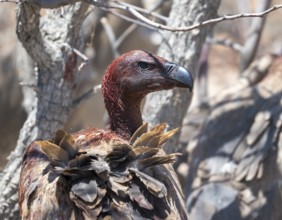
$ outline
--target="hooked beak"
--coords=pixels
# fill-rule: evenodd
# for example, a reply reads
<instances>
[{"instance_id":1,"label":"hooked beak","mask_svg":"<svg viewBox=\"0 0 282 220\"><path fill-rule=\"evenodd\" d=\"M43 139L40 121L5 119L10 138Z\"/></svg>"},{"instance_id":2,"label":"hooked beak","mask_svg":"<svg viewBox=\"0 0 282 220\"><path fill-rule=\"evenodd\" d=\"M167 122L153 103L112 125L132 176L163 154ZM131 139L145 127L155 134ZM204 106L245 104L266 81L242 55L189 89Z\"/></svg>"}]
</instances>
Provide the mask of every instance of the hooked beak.
<instances>
[{"instance_id":1,"label":"hooked beak","mask_svg":"<svg viewBox=\"0 0 282 220\"><path fill-rule=\"evenodd\" d=\"M193 80L192 76L189 72L188 70L183 67L177 65L177 64L169 62L166 62L164 66L165 70L166 78L170 79L175 81L175 82L178 87L189 88L190 91L192 91L193 87Z\"/></svg>"}]
</instances>

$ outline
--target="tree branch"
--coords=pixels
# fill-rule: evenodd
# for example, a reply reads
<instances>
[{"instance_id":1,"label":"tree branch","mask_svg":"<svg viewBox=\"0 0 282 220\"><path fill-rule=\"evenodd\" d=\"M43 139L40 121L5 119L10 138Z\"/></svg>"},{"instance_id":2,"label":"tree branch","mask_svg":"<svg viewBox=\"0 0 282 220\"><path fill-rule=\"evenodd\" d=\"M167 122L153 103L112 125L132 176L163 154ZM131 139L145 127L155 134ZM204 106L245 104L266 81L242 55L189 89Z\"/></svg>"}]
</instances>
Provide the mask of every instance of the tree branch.
<instances>
[{"instance_id":1,"label":"tree branch","mask_svg":"<svg viewBox=\"0 0 282 220\"><path fill-rule=\"evenodd\" d=\"M240 73L242 73L250 64L253 60L256 54L258 47L258 46L262 33L266 19L266 15L261 18L257 18L253 20L252 19L251 27L246 40L240 52ZM270 5L271 4L271 0L261 0L260 4L258 8L259 11L267 9Z\"/></svg>"},{"instance_id":2,"label":"tree branch","mask_svg":"<svg viewBox=\"0 0 282 220\"><path fill-rule=\"evenodd\" d=\"M151 20L145 16L149 16L160 19L167 22L167 18L163 16L158 14L130 4L114 0L113 0L108 3L96 0L73 0L68 2L65 0L58 0L56 5L51 8L61 7L63 5L71 4L75 2L84 1L112 14L125 20L139 25L153 29L165 30L175 32L184 32L189 31L218 23L223 21L227 21L244 18L254 18L258 17L262 18L266 15L274 11L282 8L282 4L278 4L271 7L261 12L255 13L242 13L231 15L224 15L216 18L210 19L188 26L184 26L176 27L155 22ZM41 4L39 0L26 0L29 2L39 5L43 8L50 8L46 6L48 0L43 0ZM129 12L131 14L139 20L137 20L117 12L113 9L117 9ZM11 2L18 3L24 0L15 1L11 0L1 0L0 2Z\"/></svg>"},{"instance_id":3,"label":"tree branch","mask_svg":"<svg viewBox=\"0 0 282 220\"><path fill-rule=\"evenodd\" d=\"M31 110L21 130L15 150L10 154L8 163L1 174L0 185L0 219L19 219L19 213L17 201L17 192L22 156L25 149L31 142L37 139L44 139L49 138L55 130L62 128L68 117L72 104L72 95L76 74L77 58L76 54L68 50L63 50L63 45L67 43L74 48L81 48L83 44L83 40L79 39L79 31L86 12L88 7L88 4L77 4L73 7L69 7L64 18L61 18L59 13L47 13L45 17L40 17L40 8L26 3L19 4L17 19L17 34L23 46L34 61L35 69L35 85L38 89L35 95ZM45 25L39 28L40 23ZM25 72L21 74L29 74Z\"/></svg>"},{"instance_id":4,"label":"tree branch","mask_svg":"<svg viewBox=\"0 0 282 220\"><path fill-rule=\"evenodd\" d=\"M72 103L73 108L77 107L78 105L87 99L98 93L100 90L101 92L101 84L95 86L94 87L83 94L79 97L75 99Z\"/></svg>"},{"instance_id":5,"label":"tree branch","mask_svg":"<svg viewBox=\"0 0 282 220\"><path fill-rule=\"evenodd\" d=\"M155 22L151 20L146 17L134 7L130 6L129 4L125 5L120 3L116 1L113 1L118 5L109 5L101 7L102 10L105 10L110 12L118 16L120 16L119 14L110 9L113 9L111 8L120 9L126 11L130 13L139 20L135 20L126 16L122 15L123 19L129 20L132 22L140 24L140 20L143 24L142 25L150 26L153 29L158 29L170 31L175 32L181 31L182 32L186 31L190 31L194 29L201 28L205 26L215 24L224 21L237 19L242 18L259 17L263 17L268 14L272 12L281 8L282 8L282 4L276 5L272 6L274 7L268 8L268 9L258 13L242 13L231 15L226 15L216 18L210 19L188 26L176 27L169 25L164 25L160 23Z\"/></svg>"},{"instance_id":6,"label":"tree branch","mask_svg":"<svg viewBox=\"0 0 282 220\"><path fill-rule=\"evenodd\" d=\"M172 128L181 127L183 119L191 100L192 94L188 91L184 89L173 89L175 90L164 91L147 95L146 102L144 108L144 120L154 125L163 122L168 123ZM170 32L163 32L163 35L169 45L165 44L161 45L159 52L160 55L170 60L172 60L178 63L182 66L186 66L191 73L195 76L196 66L202 46L207 34L211 29L203 28L196 31L178 33ZM216 15L220 1L208 0L210 1L200 0L174 0L170 14L169 26L179 26L185 24L190 24L196 22L201 23L201 21L208 19ZM178 136L171 142L167 143L165 150L168 152L173 152L178 151Z\"/></svg>"},{"instance_id":7,"label":"tree branch","mask_svg":"<svg viewBox=\"0 0 282 220\"><path fill-rule=\"evenodd\" d=\"M114 57L117 58L120 54L117 47L115 45L116 37L114 32L106 17L104 17L101 19L101 23L109 40Z\"/></svg>"},{"instance_id":8,"label":"tree branch","mask_svg":"<svg viewBox=\"0 0 282 220\"><path fill-rule=\"evenodd\" d=\"M216 44L228 47L238 52L240 52L242 48L242 47L243 46L238 43L234 42L230 39L216 39L208 37L207 39L207 43L212 44Z\"/></svg>"}]
</instances>

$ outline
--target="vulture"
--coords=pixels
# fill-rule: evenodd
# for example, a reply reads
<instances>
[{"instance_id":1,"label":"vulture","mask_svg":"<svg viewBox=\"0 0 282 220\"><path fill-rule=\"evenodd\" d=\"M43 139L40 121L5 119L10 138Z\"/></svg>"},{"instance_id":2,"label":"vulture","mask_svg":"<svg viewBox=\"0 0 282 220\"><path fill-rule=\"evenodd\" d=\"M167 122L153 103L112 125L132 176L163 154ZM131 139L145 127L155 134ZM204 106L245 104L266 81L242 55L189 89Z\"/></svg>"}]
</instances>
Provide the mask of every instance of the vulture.
<instances>
[{"instance_id":1,"label":"vulture","mask_svg":"<svg viewBox=\"0 0 282 220\"><path fill-rule=\"evenodd\" d=\"M282 172L282 56L265 55L254 64L243 75L239 80L234 82L234 86L209 99L203 107L199 108L195 107L189 114L182 129L183 136L181 140L183 144L188 141L187 149L188 155L188 172L186 180L187 210L192 220L220 220L224 219L233 220L277 220L282 219L282 192L281 188ZM183 138L188 133L192 135L188 140Z\"/></svg>"},{"instance_id":2,"label":"vulture","mask_svg":"<svg viewBox=\"0 0 282 220\"><path fill-rule=\"evenodd\" d=\"M126 53L117 58L109 65L102 82L102 91L106 108L108 112L110 121L109 128L105 129L89 128L70 135L62 130L58 130L50 140L36 140L29 145L24 153L18 193L20 210L22 219L119 219L127 220L134 219L188 219L181 187L172 166L178 153L166 154L161 147L178 129L165 131L167 125L163 123L149 129L147 123L143 124L140 107L140 103L146 94L154 91L171 89L175 87L179 87L192 89L193 81L191 74L184 68L155 55L144 51L135 50Z\"/></svg>"}]
</instances>

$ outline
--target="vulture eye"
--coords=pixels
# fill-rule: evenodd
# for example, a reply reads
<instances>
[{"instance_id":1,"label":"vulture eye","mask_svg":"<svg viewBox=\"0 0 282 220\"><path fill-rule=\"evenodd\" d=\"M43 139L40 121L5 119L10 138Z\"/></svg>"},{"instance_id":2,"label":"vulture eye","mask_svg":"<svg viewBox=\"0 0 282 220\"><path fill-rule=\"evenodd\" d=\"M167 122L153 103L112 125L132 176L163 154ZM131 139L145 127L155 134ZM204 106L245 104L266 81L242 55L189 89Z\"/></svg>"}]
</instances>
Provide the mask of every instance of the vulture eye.
<instances>
[{"instance_id":1,"label":"vulture eye","mask_svg":"<svg viewBox=\"0 0 282 220\"><path fill-rule=\"evenodd\" d=\"M138 66L141 70L148 70L150 66L148 63L144 62L140 62L139 61Z\"/></svg>"}]
</instances>

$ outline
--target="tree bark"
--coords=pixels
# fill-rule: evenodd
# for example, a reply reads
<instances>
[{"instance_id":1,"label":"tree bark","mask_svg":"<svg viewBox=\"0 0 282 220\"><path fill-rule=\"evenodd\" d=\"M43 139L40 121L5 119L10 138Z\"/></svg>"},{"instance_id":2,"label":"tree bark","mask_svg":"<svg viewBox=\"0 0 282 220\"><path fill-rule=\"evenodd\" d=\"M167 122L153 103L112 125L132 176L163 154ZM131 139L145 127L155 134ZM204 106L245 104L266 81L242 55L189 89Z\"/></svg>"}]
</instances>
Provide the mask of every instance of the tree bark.
<instances>
[{"instance_id":1,"label":"tree bark","mask_svg":"<svg viewBox=\"0 0 282 220\"><path fill-rule=\"evenodd\" d=\"M17 27L17 34L28 54L34 62L34 81L29 86L34 89L34 101L27 119L21 131L16 148L11 154L7 165L4 170L0 175L0 219L18 219L17 191L20 169L21 159L26 146L36 139L48 139L56 129L62 128L68 117L72 104L72 94L76 76L77 57L68 46L78 49L82 47L84 41L79 39L79 31L88 7L88 5L81 3L76 3L74 6L66 7L63 19L59 10L55 10L47 11L47 15L40 17L40 8L32 6L26 3L21 3L18 8ZM149 96L144 109L144 119L152 124L156 124L162 121L166 122L172 127L177 127L181 126L183 118L189 105L191 98L191 93L183 89L176 89L171 91L162 92ZM198 60L202 45L207 33L212 27L187 32L179 32L175 33L171 32L164 32L164 42L159 51L160 55L187 67L191 72L195 72L197 59ZM174 0L170 16L168 25L175 26L186 26L212 18L216 17L216 13L221 0ZM172 144L177 147L177 138L176 138ZM175 147L166 151L177 151Z\"/></svg>"},{"instance_id":2,"label":"tree bark","mask_svg":"<svg viewBox=\"0 0 282 220\"><path fill-rule=\"evenodd\" d=\"M34 62L34 72L35 80L31 83L30 87L34 89L34 98L33 105L26 121L20 133L16 148L9 157L9 161L4 170L0 176L0 219L19 219L19 213L17 201L17 192L22 156L25 149L34 139L49 139L55 130L62 128L68 117L72 104L72 94L75 83L77 60L77 56L67 47L69 45L74 48L81 48L84 40L80 40L79 35L80 28L85 16L88 6L86 3L77 3L75 6L67 7L62 19L59 10L47 11L45 17L40 17L40 8L32 6L26 3L21 3L18 8L17 21L17 35L23 46Z\"/></svg>"},{"instance_id":3,"label":"tree bark","mask_svg":"<svg viewBox=\"0 0 282 220\"><path fill-rule=\"evenodd\" d=\"M161 122L166 122L172 128L181 127L183 120L192 97L192 94L186 89L173 89L175 90L163 91L150 94L147 98L145 103L143 116L145 121L149 122L151 125L155 125ZM186 67L192 73L195 79L196 66L201 51L202 45L208 32L212 31L212 27L210 26L206 28L196 29L189 32L167 32L163 33L164 39L159 50L159 55ZM170 14L168 25L177 27L184 26L188 26L217 16L217 11L221 0L174 0ZM168 152L174 152L179 150L178 145L179 133L172 141L167 144L165 150Z\"/></svg>"}]
</instances>

